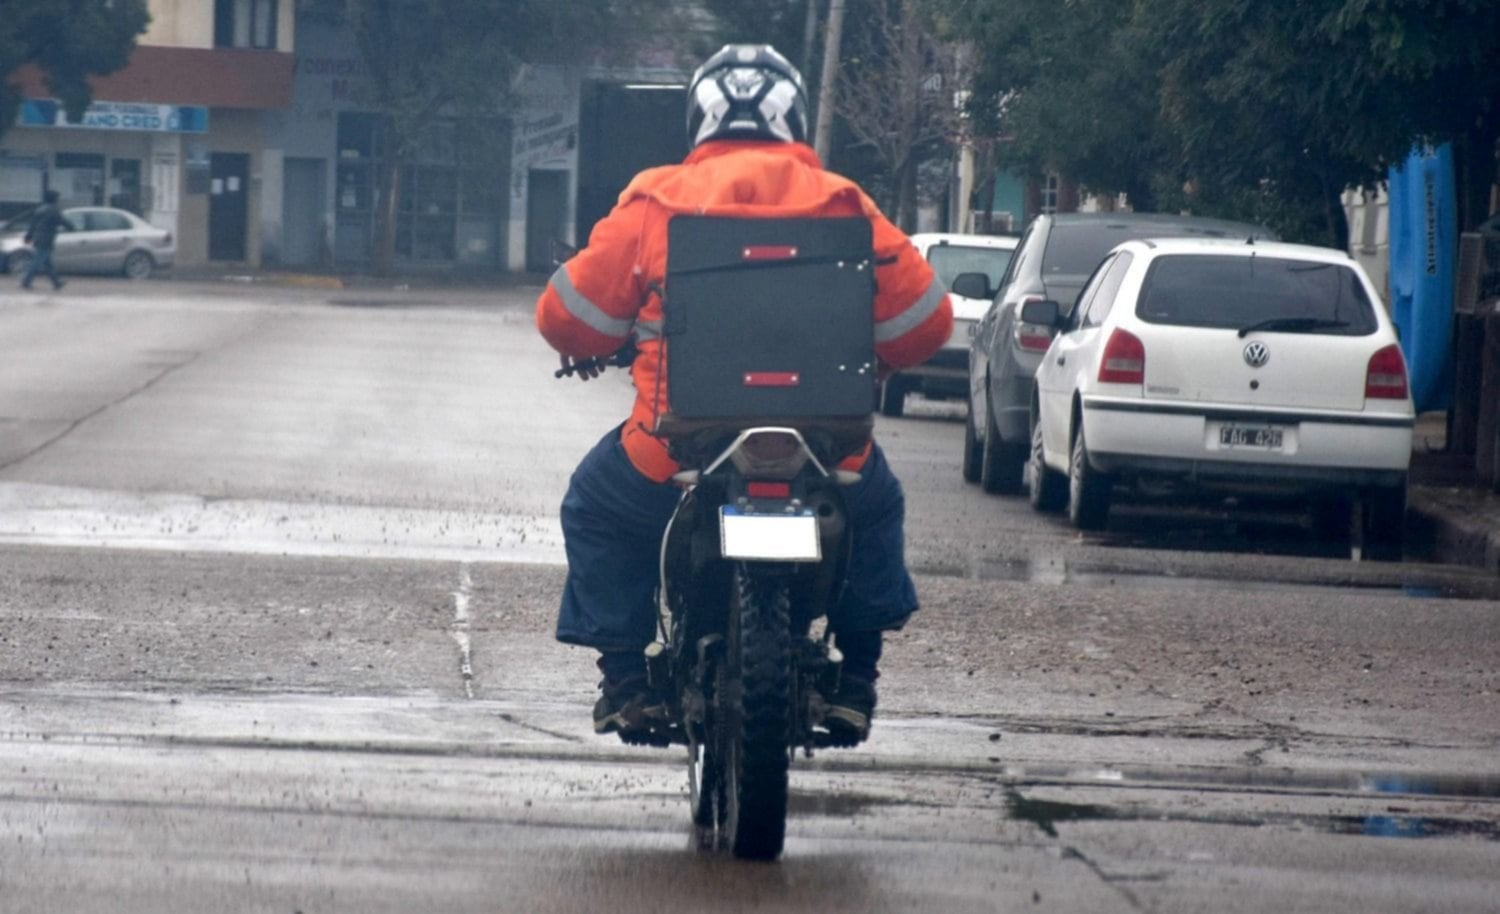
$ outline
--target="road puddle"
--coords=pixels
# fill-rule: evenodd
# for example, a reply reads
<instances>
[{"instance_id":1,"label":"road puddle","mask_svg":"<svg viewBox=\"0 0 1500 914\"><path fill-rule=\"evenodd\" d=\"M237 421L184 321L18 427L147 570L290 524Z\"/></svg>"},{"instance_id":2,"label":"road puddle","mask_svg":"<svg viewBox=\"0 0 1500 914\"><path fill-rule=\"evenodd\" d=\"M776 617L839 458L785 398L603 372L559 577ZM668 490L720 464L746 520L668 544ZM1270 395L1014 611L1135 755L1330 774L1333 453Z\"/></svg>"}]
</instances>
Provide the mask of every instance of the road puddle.
<instances>
[{"instance_id":1,"label":"road puddle","mask_svg":"<svg viewBox=\"0 0 1500 914\"><path fill-rule=\"evenodd\" d=\"M1118 587L1139 590L1242 590L1251 586L1258 592L1302 592L1317 591L1346 594L1352 589L1368 595L1425 599L1500 600L1500 579L1474 574L1390 565L1368 578L1349 576L1336 581L1318 581L1310 575L1304 580L1248 580L1226 569L1224 574L1174 574L1141 570L1098 560L1076 561L1054 556L980 561L966 570L950 566L913 568L921 573L951 577L967 577L983 581L1078 585L1103 588Z\"/></svg>"},{"instance_id":2,"label":"road puddle","mask_svg":"<svg viewBox=\"0 0 1500 914\"><path fill-rule=\"evenodd\" d=\"M1328 815L1294 812L1272 812L1249 814L1181 811L1163 807L1135 805L1112 806L1095 803L1079 803L1029 797L1017 790L1007 794L1007 811L1013 819L1029 822L1052 838L1059 838L1058 825L1093 821L1159 823L1185 823L1249 828L1272 827L1319 831L1331 834L1405 839L1470 837L1500 842L1500 823L1492 819L1425 816L1411 814L1403 807L1395 806L1371 815Z\"/></svg>"}]
</instances>

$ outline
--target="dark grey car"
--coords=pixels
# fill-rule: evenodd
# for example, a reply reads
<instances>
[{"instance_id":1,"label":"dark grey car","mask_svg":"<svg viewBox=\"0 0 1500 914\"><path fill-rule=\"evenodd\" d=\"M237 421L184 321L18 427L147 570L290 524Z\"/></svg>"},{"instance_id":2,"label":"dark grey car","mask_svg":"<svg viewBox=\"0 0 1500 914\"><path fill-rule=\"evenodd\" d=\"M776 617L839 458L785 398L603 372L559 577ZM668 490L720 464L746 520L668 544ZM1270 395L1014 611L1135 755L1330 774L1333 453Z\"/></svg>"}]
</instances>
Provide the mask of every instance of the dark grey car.
<instances>
[{"instance_id":1,"label":"dark grey car","mask_svg":"<svg viewBox=\"0 0 1500 914\"><path fill-rule=\"evenodd\" d=\"M1107 253L1123 241L1159 237L1275 238L1269 230L1253 224L1177 215L1125 213L1041 214L1031 222L1017 247L996 297L972 337L969 362L969 406L962 465L965 480L980 482L987 493L1015 493L1021 490L1023 470L1031 449L1031 417L1036 369L1051 340L1051 328L1017 322L1021 306L1028 301L1055 300L1065 314L1069 313L1080 290Z\"/></svg>"}]
</instances>

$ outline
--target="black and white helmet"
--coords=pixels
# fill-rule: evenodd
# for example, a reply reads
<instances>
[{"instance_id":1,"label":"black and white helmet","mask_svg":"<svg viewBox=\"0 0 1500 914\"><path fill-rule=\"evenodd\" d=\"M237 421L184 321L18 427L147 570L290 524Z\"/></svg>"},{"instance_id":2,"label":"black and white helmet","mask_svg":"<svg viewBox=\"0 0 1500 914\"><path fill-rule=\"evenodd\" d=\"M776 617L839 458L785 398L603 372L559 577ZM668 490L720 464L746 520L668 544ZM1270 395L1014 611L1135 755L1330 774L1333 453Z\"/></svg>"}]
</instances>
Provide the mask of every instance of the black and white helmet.
<instances>
[{"instance_id":1,"label":"black and white helmet","mask_svg":"<svg viewBox=\"0 0 1500 914\"><path fill-rule=\"evenodd\" d=\"M800 142L806 140L808 103L801 75L789 61L769 45L730 44L725 46L711 57L695 72L689 85L687 120L689 142L694 147L711 139L760 139Z\"/></svg>"}]
</instances>

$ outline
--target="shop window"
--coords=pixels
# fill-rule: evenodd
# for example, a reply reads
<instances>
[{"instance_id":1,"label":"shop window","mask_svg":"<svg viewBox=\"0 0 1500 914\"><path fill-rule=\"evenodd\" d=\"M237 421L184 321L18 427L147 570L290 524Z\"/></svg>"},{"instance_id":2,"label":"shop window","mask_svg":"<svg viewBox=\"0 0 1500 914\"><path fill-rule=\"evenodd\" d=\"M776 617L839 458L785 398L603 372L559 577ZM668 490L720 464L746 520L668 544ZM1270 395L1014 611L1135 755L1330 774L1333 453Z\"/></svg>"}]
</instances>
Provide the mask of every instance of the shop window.
<instances>
[{"instance_id":1,"label":"shop window","mask_svg":"<svg viewBox=\"0 0 1500 914\"><path fill-rule=\"evenodd\" d=\"M54 167L50 180L50 186L59 192L61 206L100 205L105 204L105 160L104 155L58 152L54 160Z\"/></svg>"},{"instance_id":2,"label":"shop window","mask_svg":"<svg viewBox=\"0 0 1500 914\"><path fill-rule=\"evenodd\" d=\"M273 49L277 48L277 14L278 0L215 0L215 47Z\"/></svg>"}]
</instances>

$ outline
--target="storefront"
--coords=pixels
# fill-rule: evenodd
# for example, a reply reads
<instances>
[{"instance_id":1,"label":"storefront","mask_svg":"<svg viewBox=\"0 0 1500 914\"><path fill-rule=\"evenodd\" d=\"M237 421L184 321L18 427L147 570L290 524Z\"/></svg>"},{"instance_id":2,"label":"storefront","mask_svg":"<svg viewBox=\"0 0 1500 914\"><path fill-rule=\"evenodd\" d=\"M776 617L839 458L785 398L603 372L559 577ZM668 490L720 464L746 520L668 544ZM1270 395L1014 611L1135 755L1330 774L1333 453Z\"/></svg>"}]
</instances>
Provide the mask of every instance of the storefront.
<instances>
[{"instance_id":1,"label":"storefront","mask_svg":"<svg viewBox=\"0 0 1500 914\"><path fill-rule=\"evenodd\" d=\"M16 125L4 135L4 149L0 151L0 218L38 204L45 189L58 190L63 206L106 205L128 210L162 227L177 231L178 179L184 137L202 136L208 131L209 112L206 107L99 101L90 106L79 124L69 124L57 103L51 100L28 99L23 101Z\"/></svg>"},{"instance_id":2,"label":"storefront","mask_svg":"<svg viewBox=\"0 0 1500 914\"><path fill-rule=\"evenodd\" d=\"M76 124L68 121L59 103L49 97L44 77L33 67L23 67L15 74L23 99L17 121L0 138L0 217L36 205L45 189L58 190L63 205L106 205L128 210L175 234L178 267L218 262L256 266L262 262L262 235L250 229L267 221L279 225L281 206L281 159L264 141L266 112L286 107L291 97L292 55L272 50L138 45L125 69L92 81L95 101Z\"/></svg>"},{"instance_id":3,"label":"storefront","mask_svg":"<svg viewBox=\"0 0 1500 914\"><path fill-rule=\"evenodd\" d=\"M371 110L368 79L363 62L347 34L310 20L299 21L292 106L268 115L268 142L282 157L281 220L263 227L267 256L285 265L363 268L370 262L376 228L381 173L389 161L391 144L383 117ZM508 222L506 184L509 171L509 121L497 113L493 119L449 118L437 120L401 170L395 247L397 260L407 267L442 267L505 268L505 228Z\"/></svg>"}]
</instances>

